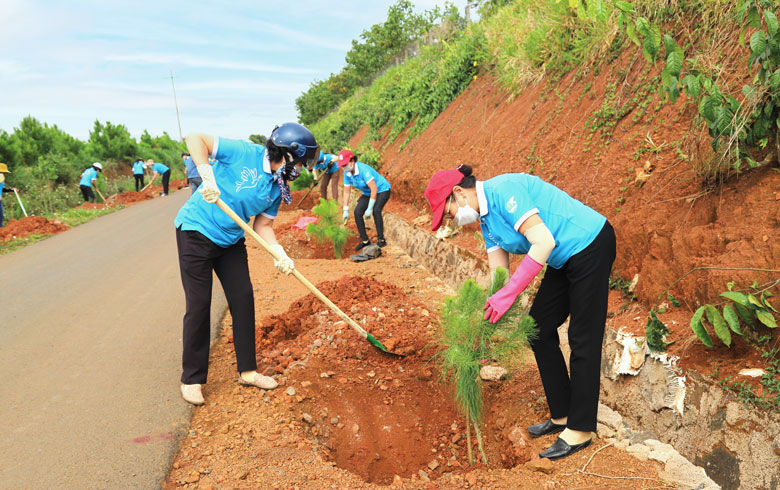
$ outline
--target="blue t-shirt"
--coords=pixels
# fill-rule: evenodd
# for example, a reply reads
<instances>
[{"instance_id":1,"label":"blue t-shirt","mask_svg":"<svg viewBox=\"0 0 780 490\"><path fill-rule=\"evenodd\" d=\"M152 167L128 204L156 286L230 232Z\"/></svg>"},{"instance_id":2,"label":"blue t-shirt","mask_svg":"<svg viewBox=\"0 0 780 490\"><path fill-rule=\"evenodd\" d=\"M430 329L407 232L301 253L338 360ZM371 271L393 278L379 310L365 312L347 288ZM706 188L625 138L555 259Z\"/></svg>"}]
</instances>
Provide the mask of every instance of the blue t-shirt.
<instances>
[{"instance_id":1,"label":"blue t-shirt","mask_svg":"<svg viewBox=\"0 0 780 490\"><path fill-rule=\"evenodd\" d=\"M152 167L152 169L156 172L160 174L163 174L169 171L169 167L161 163L155 162Z\"/></svg>"},{"instance_id":2,"label":"blue t-shirt","mask_svg":"<svg viewBox=\"0 0 780 490\"><path fill-rule=\"evenodd\" d=\"M217 159L213 165L215 180L221 193L220 198L247 223L253 216L260 215L272 219L276 217L281 200L279 185L273 180L270 163L265 156L265 147L243 141L215 137L212 157ZM174 225L184 230L192 230L200 232L216 244L226 248L238 242L244 235L244 231L226 214L214 204L204 202L201 192L195 192L180 210L175 219Z\"/></svg>"},{"instance_id":3,"label":"blue t-shirt","mask_svg":"<svg viewBox=\"0 0 780 490\"><path fill-rule=\"evenodd\" d=\"M0 200L2 200L3 192L5 186L5 182L0 182Z\"/></svg>"},{"instance_id":4,"label":"blue t-shirt","mask_svg":"<svg viewBox=\"0 0 780 490\"><path fill-rule=\"evenodd\" d=\"M185 165L187 173L187 178L200 178L197 168L192 158L188 156L184 160Z\"/></svg>"},{"instance_id":5,"label":"blue t-shirt","mask_svg":"<svg viewBox=\"0 0 780 490\"><path fill-rule=\"evenodd\" d=\"M88 187L92 185L92 181L97 179L97 171L93 167L89 167L89 168L83 171L79 184L81 186L88 186Z\"/></svg>"},{"instance_id":6,"label":"blue t-shirt","mask_svg":"<svg viewBox=\"0 0 780 490\"><path fill-rule=\"evenodd\" d=\"M144 172L144 167L145 165L143 161L136 161L133 165L133 174L136 175L143 174Z\"/></svg>"},{"instance_id":7,"label":"blue t-shirt","mask_svg":"<svg viewBox=\"0 0 780 490\"><path fill-rule=\"evenodd\" d=\"M344 186L352 186L361 191L363 195L370 195L371 191L367 183L374 179L377 187L377 194L391 189L389 182L374 169L370 166L364 163L357 161L353 172L347 172L345 169L343 181Z\"/></svg>"},{"instance_id":8,"label":"blue t-shirt","mask_svg":"<svg viewBox=\"0 0 780 490\"><path fill-rule=\"evenodd\" d=\"M557 269L562 268L569 258L586 248L597 236L606 222L606 218L591 208L571 197L567 193L535 176L522 173L512 173L498 176L483 182L477 182L476 188L480 207L480 219L482 232L488 253L500 248L514 254L526 254L532 244L518 231L523 222L532 215L538 214L555 239L555 247L547 261L550 266Z\"/></svg>"},{"instance_id":9,"label":"blue t-shirt","mask_svg":"<svg viewBox=\"0 0 780 490\"><path fill-rule=\"evenodd\" d=\"M332 174L338 172L340 168L338 167L337 162L336 156L332 154L323 153L323 161L316 164L313 168L320 171L326 171L327 174Z\"/></svg>"}]
</instances>

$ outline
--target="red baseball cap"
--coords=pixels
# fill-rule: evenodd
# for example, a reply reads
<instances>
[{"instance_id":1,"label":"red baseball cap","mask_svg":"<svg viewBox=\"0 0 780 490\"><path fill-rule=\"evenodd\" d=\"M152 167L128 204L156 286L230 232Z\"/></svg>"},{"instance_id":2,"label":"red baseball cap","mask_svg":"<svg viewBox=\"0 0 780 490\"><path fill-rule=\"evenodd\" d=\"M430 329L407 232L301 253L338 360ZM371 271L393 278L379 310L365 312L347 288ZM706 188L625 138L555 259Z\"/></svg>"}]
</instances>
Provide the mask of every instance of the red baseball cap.
<instances>
[{"instance_id":1,"label":"red baseball cap","mask_svg":"<svg viewBox=\"0 0 780 490\"><path fill-rule=\"evenodd\" d=\"M344 149L339 152L338 157L338 164L337 162L338 167L342 167L348 164L352 158L356 158L354 154L351 150Z\"/></svg>"},{"instance_id":2,"label":"red baseball cap","mask_svg":"<svg viewBox=\"0 0 780 490\"><path fill-rule=\"evenodd\" d=\"M458 185L464 177L463 173L456 169L437 171L432 177L425 191L425 196L428 201L433 213L432 230L435 231L440 227L445 209L446 200L452 192L454 186Z\"/></svg>"}]
</instances>

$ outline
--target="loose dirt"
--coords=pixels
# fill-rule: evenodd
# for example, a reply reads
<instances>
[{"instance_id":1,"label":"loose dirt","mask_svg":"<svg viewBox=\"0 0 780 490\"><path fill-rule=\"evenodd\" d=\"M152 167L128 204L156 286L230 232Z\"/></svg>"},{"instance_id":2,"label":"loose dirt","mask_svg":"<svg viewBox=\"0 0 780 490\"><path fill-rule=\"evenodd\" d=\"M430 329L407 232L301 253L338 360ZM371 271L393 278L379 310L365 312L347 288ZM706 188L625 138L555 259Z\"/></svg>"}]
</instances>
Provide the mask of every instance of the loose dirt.
<instances>
[{"instance_id":1,"label":"loose dirt","mask_svg":"<svg viewBox=\"0 0 780 490\"><path fill-rule=\"evenodd\" d=\"M237 385L229 314L211 356L209 382L204 387L206 405L194 409L190 434L185 438L166 484L167 488L381 488L387 484L397 488L572 488L576 487L633 488L663 485L657 477L660 466L654 462L642 462L611 446L599 452L588 466L588 472L616 476L637 476L656 480L609 480L577 472L605 443L599 440L579 454L553 464L552 476L534 471L524 464L553 442L554 438L529 439L524 427L548 417L540 379L531 358L510 380L485 384L484 434L488 463L467 464L465 426L453 402L450 387L440 379L436 361L437 309L444 296L454 292L391 243L380 258L362 263L330 259L309 259L290 252L299 270L346 313L394 351L407 354L402 358L386 355L364 341L293 278L277 273L266 253L251 243L248 248L251 275L256 284L257 344L259 370L278 376L281 387L268 393ZM297 222L301 211L281 209L275 228L280 231ZM508 436L515 428L524 433L523 446L513 446Z\"/></svg>"},{"instance_id":2,"label":"loose dirt","mask_svg":"<svg viewBox=\"0 0 780 490\"><path fill-rule=\"evenodd\" d=\"M0 229L0 241L5 241L13 239L26 237L32 234L43 234L47 235L60 233L68 229L66 225L59 221L55 220L49 220L43 217L37 216L31 216L16 220L12 220L5 226Z\"/></svg>"}]
</instances>

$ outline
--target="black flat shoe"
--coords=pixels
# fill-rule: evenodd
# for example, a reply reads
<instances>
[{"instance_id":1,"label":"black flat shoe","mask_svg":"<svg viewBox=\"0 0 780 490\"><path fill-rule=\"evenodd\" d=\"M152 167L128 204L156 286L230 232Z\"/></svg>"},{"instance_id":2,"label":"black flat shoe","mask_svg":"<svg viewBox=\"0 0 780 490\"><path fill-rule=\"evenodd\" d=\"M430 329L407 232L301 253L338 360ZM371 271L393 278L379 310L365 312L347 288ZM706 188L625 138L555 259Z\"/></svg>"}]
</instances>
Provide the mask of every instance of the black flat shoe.
<instances>
[{"instance_id":1,"label":"black flat shoe","mask_svg":"<svg viewBox=\"0 0 780 490\"><path fill-rule=\"evenodd\" d=\"M377 245L380 247L384 247L388 244L387 243L385 239L380 239L382 240L378 240Z\"/></svg>"},{"instance_id":2,"label":"black flat shoe","mask_svg":"<svg viewBox=\"0 0 780 490\"><path fill-rule=\"evenodd\" d=\"M540 458L546 458L552 461L564 458L573 454L587 447L591 444L592 440L589 440L583 443L574 445L570 445L562 439L558 437L552 446L538 454Z\"/></svg>"},{"instance_id":3,"label":"black flat shoe","mask_svg":"<svg viewBox=\"0 0 780 490\"><path fill-rule=\"evenodd\" d=\"M371 243L370 240L365 241L361 242L355 247L355 251L358 251L367 246Z\"/></svg>"},{"instance_id":4,"label":"black flat shoe","mask_svg":"<svg viewBox=\"0 0 780 490\"><path fill-rule=\"evenodd\" d=\"M564 430L566 426L565 424L556 424L552 422L552 419L548 419L547 421L529 426L528 429L530 435L535 438L543 436L560 432Z\"/></svg>"}]
</instances>

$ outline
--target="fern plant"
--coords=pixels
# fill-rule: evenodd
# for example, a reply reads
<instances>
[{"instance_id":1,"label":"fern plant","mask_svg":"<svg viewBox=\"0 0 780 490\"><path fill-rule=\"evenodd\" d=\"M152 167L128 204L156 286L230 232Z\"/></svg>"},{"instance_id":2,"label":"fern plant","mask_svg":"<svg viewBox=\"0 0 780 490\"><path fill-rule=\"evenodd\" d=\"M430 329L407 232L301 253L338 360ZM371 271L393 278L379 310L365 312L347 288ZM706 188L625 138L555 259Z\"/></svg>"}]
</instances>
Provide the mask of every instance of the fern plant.
<instances>
[{"instance_id":1,"label":"fern plant","mask_svg":"<svg viewBox=\"0 0 780 490\"><path fill-rule=\"evenodd\" d=\"M510 371L522 361L524 349L536 334L535 322L517 302L497 323L491 324L483 318L486 299L506 284L508 276L507 270L499 266L494 275L491 287L486 290L470 278L459 287L457 296L446 298L441 311L441 323L440 342L444 348L439 354L442 377L454 384L454 395L457 406L465 418L469 461L474 462L471 440L471 428L473 427L483 461L487 463L482 440L480 425L484 408L479 371L483 361L487 359L495 359Z\"/></svg>"},{"instance_id":2,"label":"fern plant","mask_svg":"<svg viewBox=\"0 0 780 490\"><path fill-rule=\"evenodd\" d=\"M743 336L740 321L755 330L757 321L769 328L777 328L777 322L773 314L778 312L767 300L773 294L768 290L762 290L758 298L754 294L732 291L734 283L730 282L728 286L728 291L720 294L732 303L722 306L722 311L712 304L704 304L696 310L690 322L691 328L704 345L708 347L713 347L712 339L704 324L705 318L713 326L715 334L726 346L730 347L732 338L731 332ZM754 288L758 286L755 282Z\"/></svg>"},{"instance_id":3,"label":"fern plant","mask_svg":"<svg viewBox=\"0 0 780 490\"><path fill-rule=\"evenodd\" d=\"M664 340L664 336L669 334L670 332L666 325L658 319L655 311L651 309L650 312L650 317L645 326L645 337L649 348L654 352L663 352L674 342L667 342Z\"/></svg>"},{"instance_id":4,"label":"fern plant","mask_svg":"<svg viewBox=\"0 0 780 490\"><path fill-rule=\"evenodd\" d=\"M320 197L320 204L314 207L313 212L318 218L317 222L308 224L306 230L307 235L314 237L318 244L322 244L326 242L330 242L334 249L334 254L336 258L341 258L343 252L343 248L351 232L341 224L341 216L339 204L336 200L327 200Z\"/></svg>"}]
</instances>

